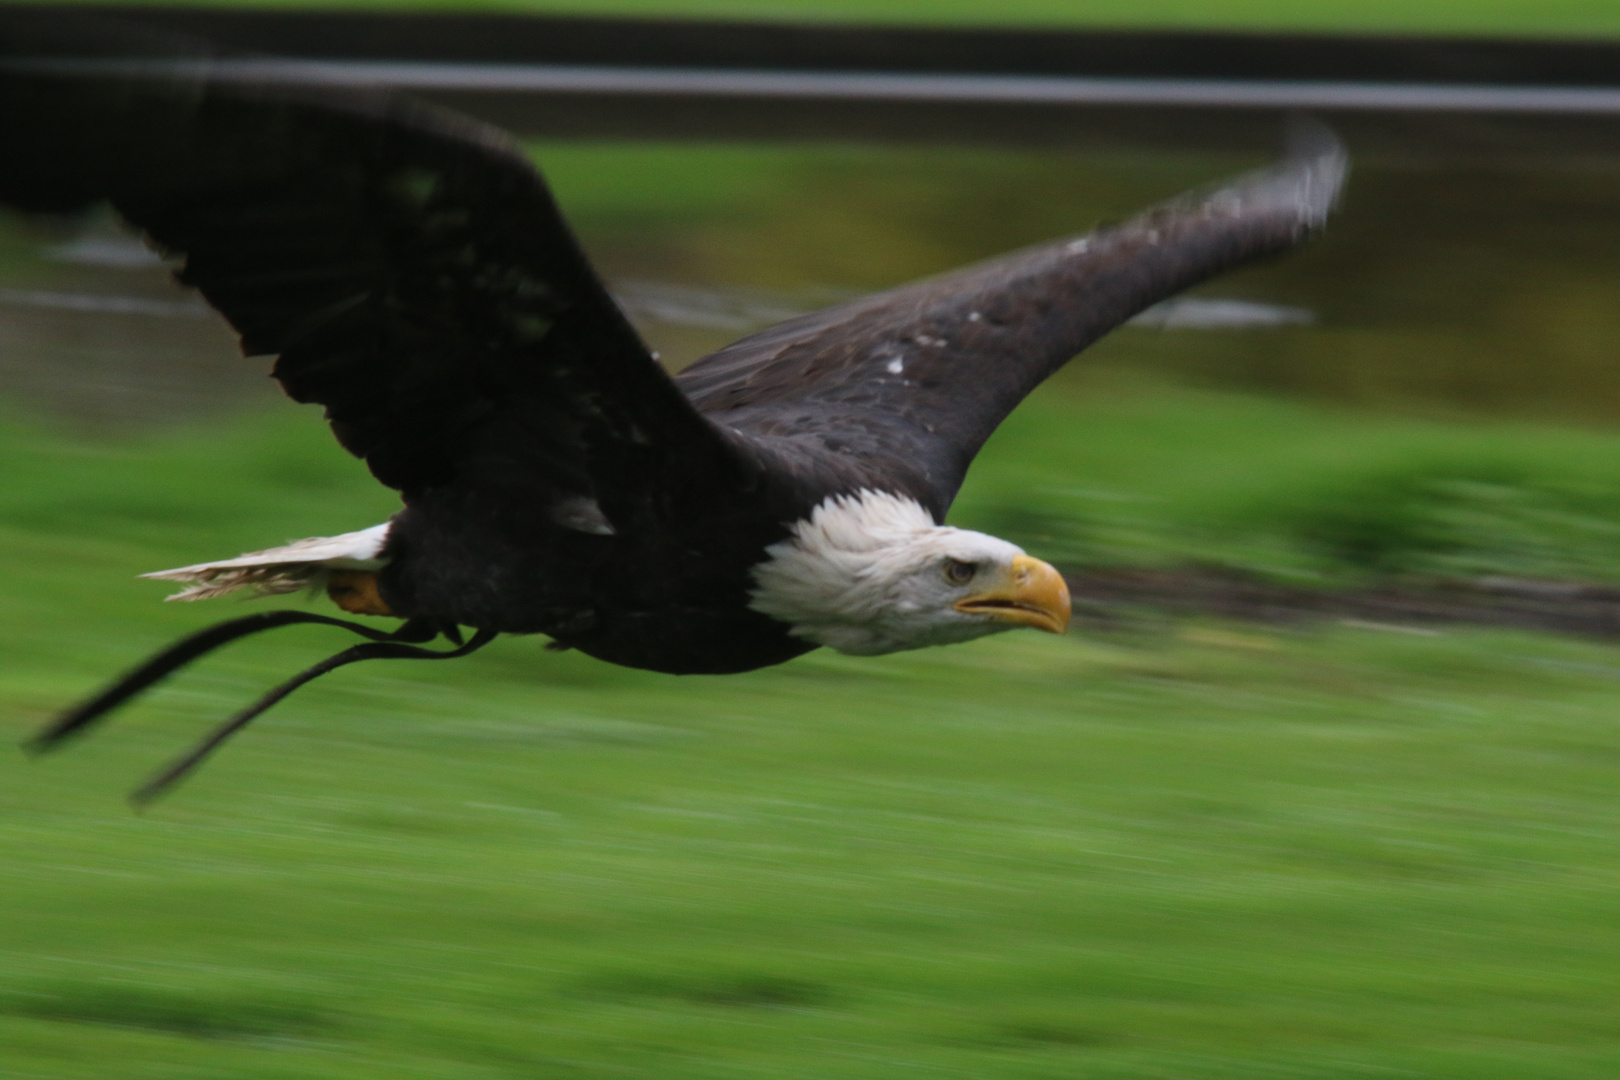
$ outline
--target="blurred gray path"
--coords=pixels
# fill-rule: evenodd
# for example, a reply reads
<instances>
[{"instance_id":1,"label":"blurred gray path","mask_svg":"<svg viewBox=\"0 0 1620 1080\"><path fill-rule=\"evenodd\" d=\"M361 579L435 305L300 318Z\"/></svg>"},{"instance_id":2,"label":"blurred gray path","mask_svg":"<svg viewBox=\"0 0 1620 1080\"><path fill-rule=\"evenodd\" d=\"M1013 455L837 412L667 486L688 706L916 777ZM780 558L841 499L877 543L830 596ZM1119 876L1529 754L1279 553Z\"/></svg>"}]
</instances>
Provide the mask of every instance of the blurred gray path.
<instances>
[{"instance_id":1,"label":"blurred gray path","mask_svg":"<svg viewBox=\"0 0 1620 1080\"><path fill-rule=\"evenodd\" d=\"M151 67L192 66L216 79L260 83L394 88L421 91L811 99L918 103L1087 105L1538 114L1620 115L1620 87L1415 83L1253 79L1109 78L1034 75L715 69L674 67L253 58ZM90 61L51 66L128 70L148 67L146 62Z\"/></svg>"}]
</instances>

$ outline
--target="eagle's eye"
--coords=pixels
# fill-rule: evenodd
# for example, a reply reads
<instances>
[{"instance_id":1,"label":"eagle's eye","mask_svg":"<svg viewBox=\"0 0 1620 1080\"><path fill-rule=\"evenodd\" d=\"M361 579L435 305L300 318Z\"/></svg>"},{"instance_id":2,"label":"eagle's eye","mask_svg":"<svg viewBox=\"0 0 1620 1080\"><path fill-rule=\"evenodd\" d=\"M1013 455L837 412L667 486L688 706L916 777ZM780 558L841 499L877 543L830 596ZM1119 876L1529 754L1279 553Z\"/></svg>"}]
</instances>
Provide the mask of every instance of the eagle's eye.
<instances>
[{"instance_id":1,"label":"eagle's eye","mask_svg":"<svg viewBox=\"0 0 1620 1080\"><path fill-rule=\"evenodd\" d=\"M944 563L944 575L949 582L954 585L964 585L972 580L979 568L977 563L960 560L952 558L947 558Z\"/></svg>"}]
</instances>

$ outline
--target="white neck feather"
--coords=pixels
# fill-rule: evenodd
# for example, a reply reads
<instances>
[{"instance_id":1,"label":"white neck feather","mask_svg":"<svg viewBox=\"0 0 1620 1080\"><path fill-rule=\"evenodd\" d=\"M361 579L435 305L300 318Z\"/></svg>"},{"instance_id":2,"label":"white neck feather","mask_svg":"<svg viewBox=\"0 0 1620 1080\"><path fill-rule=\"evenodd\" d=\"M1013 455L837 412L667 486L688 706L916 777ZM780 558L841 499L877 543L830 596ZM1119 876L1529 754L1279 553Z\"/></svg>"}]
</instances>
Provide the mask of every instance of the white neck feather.
<instances>
[{"instance_id":1,"label":"white neck feather","mask_svg":"<svg viewBox=\"0 0 1620 1080\"><path fill-rule=\"evenodd\" d=\"M941 602L943 586L937 586L935 574L921 572L947 555L990 553L1007 558L1022 552L1015 546L986 535L935 524L928 512L914 499L865 489L854 494L830 497L793 526L793 535L767 549L769 558L754 569L756 585L751 607L790 626L793 635L855 655L872 655L970 639L1000 628L958 616Z\"/></svg>"}]
</instances>

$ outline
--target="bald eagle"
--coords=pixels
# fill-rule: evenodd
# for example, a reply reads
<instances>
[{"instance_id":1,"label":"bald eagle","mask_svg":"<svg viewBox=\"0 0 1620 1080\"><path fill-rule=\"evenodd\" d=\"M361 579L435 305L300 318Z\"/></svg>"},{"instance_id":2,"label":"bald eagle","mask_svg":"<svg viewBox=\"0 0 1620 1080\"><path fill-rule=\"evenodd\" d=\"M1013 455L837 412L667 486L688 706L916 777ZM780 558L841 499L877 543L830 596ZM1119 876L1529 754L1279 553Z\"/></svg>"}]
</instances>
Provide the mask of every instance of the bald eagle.
<instances>
[{"instance_id":1,"label":"bald eagle","mask_svg":"<svg viewBox=\"0 0 1620 1080\"><path fill-rule=\"evenodd\" d=\"M1280 163L1109 226L796 318L742 339L672 376L662 369L597 277L528 157L500 130L397 94L278 82L172 37L12 18L0 54L0 199L25 210L62 212L105 201L181 267L175 272L236 328L244 355L274 357L273 374L294 401L320 403L339 443L402 497L392 520L352 533L148 575L185 584L177 599L322 588L348 613L403 619L392 631L299 610L268 611L209 627L177 643L41 732L34 745L51 747L207 650L248 634L301 621L338 625L368 638L273 689L137 794L154 795L263 710L319 674L361 659L462 656L501 634L535 634L610 663L676 674L741 672L783 662L822 645L862 656L957 642L1021 626L1062 633L1070 600L1059 572L1005 540L943 524L974 455L1014 406L1075 354L1140 310L1229 268L1294 248L1324 223L1347 171L1344 151L1323 127L1302 123ZM443 635L454 647L440 652L419 647Z\"/></svg>"}]
</instances>

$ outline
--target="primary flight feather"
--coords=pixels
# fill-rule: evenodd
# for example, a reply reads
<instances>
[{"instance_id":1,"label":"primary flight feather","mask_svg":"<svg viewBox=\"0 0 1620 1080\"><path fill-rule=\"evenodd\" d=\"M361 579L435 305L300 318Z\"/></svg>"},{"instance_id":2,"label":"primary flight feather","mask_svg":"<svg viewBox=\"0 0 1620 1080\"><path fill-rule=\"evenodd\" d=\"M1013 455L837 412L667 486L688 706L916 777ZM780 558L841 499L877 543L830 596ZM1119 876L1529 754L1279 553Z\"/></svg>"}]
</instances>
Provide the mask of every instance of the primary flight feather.
<instances>
[{"instance_id":1,"label":"primary flight feather","mask_svg":"<svg viewBox=\"0 0 1620 1080\"><path fill-rule=\"evenodd\" d=\"M245 634L295 621L337 622L371 638L271 692L146 790L152 793L293 687L341 664L374 657L462 655L500 633L536 634L610 662L673 673L733 673L781 662L821 645L863 655L955 642L1022 625L1061 633L1070 603L1058 572L1006 541L942 524L972 459L994 429L1030 391L1087 345L1146 307L1225 270L1294 248L1325 223L1347 171L1344 150L1322 127L1300 124L1280 164L1154 208L1133 219L791 320L738 341L672 377L660 368L591 268L531 162L506 135L477 121L394 94L277 83L187 40L59 18L9 15L0 24L0 199L27 210L68 211L104 201L181 264L177 272L239 331L244 354L274 356L273 374L296 401L321 403L338 441L402 496L403 509L386 525L152 575L185 583L182 600L246 589L277 593L320 584L348 612L405 619L392 633L303 612L269 612L199 631L58 721L38 741L53 745L204 651ZM460 647L444 653L415 647L442 634Z\"/></svg>"}]
</instances>

